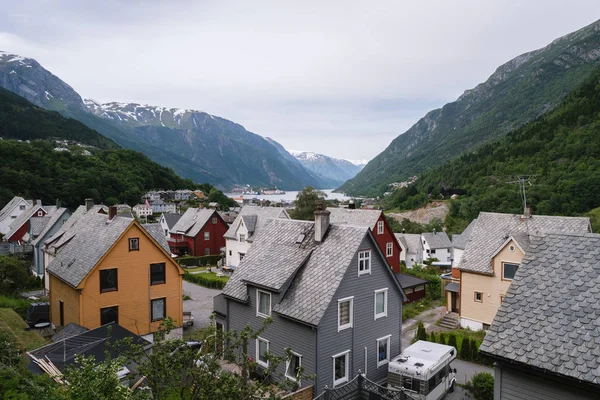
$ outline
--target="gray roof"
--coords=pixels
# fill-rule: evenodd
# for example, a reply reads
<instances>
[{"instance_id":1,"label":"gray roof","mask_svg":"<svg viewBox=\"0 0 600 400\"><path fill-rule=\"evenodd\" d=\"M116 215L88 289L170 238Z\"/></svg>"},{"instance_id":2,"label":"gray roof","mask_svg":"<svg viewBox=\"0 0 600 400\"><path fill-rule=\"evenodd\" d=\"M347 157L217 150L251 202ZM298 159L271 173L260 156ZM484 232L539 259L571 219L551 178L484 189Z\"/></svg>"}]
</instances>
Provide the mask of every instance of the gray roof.
<instances>
[{"instance_id":1,"label":"gray roof","mask_svg":"<svg viewBox=\"0 0 600 400\"><path fill-rule=\"evenodd\" d=\"M49 221L46 224L42 231L40 231L36 238L30 243L35 246L43 239L48 232L61 217L67 212L69 212L67 208L61 207L51 214Z\"/></svg>"},{"instance_id":2,"label":"gray roof","mask_svg":"<svg viewBox=\"0 0 600 400\"><path fill-rule=\"evenodd\" d=\"M163 213L162 215L165 219L165 221L170 231L173 228L182 216L182 214L176 213Z\"/></svg>"},{"instance_id":3,"label":"gray roof","mask_svg":"<svg viewBox=\"0 0 600 400\"><path fill-rule=\"evenodd\" d=\"M252 216L256 216L256 219L253 224L253 229L245 240L252 242L269 219L278 218L284 218L289 219L289 216L284 208L278 207L263 207L247 205L243 207L233 223L223 237L228 238L235 239L237 230L241 220L244 219L244 223L247 224L247 220L243 217Z\"/></svg>"},{"instance_id":4,"label":"gray roof","mask_svg":"<svg viewBox=\"0 0 600 400\"><path fill-rule=\"evenodd\" d=\"M427 243L431 249L435 249L450 248L452 247L452 243L448 236L445 232L426 232L422 233L422 237Z\"/></svg>"},{"instance_id":5,"label":"gray roof","mask_svg":"<svg viewBox=\"0 0 600 400\"><path fill-rule=\"evenodd\" d=\"M564 376L600 385L600 234L565 235L549 234L541 237L532 237L528 252L525 256L482 344L480 350L494 356L541 369Z\"/></svg>"},{"instance_id":6,"label":"gray roof","mask_svg":"<svg viewBox=\"0 0 600 400\"><path fill-rule=\"evenodd\" d=\"M148 224L142 224L142 226L163 249L169 254L171 254L171 252L162 228L160 223L150 223Z\"/></svg>"},{"instance_id":7,"label":"gray roof","mask_svg":"<svg viewBox=\"0 0 600 400\"><path fill-rule=\"evenodd\" d=\"M521 244L518 238L524 243L524 236L535 235L541 235L545 233L586 233L591 229L589 218L581 217L543 216L534 215L527 219L517 214L508 214L481 212L477 219L470 239L467 244L457 269L469 271L492 274L491 257L511 235Z\"/></svg>"},{"instance_id":8,"label":"gray roof","mask_svg":"<svg viewBox=\"0 0 600 400\"><path fill-rule=\"evenodd\" d=\"M457 249L461 249L464 250L468 241L470 240L474 227L476 223L477 219L474 219L461 234L456 234L452 236L452 246Z\"/></svg>"},{"instance_id":9,"label":"gray roof","mask_svg":"<svg viewBox=\"0 0 600 400\"><path fill-rule=\"evenodd\" d=\"M397 240L402 247L408 251L408 244L404 236L404 234L400 233L394 233L395 236Z\"/></svg>"},{"instance_id":10,"label":"gray roof","mask_svg":"<svg viewBox=\"0 0 600 400\"><path fill-rule=\"evenodd\" d=\"M327 207L327 210L331 212L330 221L333 224L344 224L364 227L368 227L374 229L376 224L382 213L382 210L374 210L352 209L343 208Z\"/></svg>"},{"instance_id":11,"label":"gray roof","mask_svg":"<svg viewBox=\"0 0 600 400\"><path fill-rule=\"evenodd\" d=\"M460 286L458 282L451 282L446 285L445 290L449 292L453 292L460 293Z\"/></svg>"},{"instance_id":12,"label":"gray roof","mask_svg":"<svg viewBox=\"0 0 600 400\"><path fill-rule=\"evenodd\" d=\"M395 234L396 238L402 237L407 246L407 254L409 253L414 254L418 254L422 252L422 243L420 234L407 234L403 233L401 234Z\"/></svg>"},{"instance_id":13,"label":"gray roof","mask_svg":"<svg viewBox=\"0 0 600 400\"><path fill-rule=\"evenodd\" d=\"M51 218L51 216L47 215L48 216L40 217L33 217L30 219L29 232L32 237L37 237L44 229L49 222Z\"/></svg>"},{"instance_id":14,"label":"gray roof","mask_svg":"<svg viewBox=\"0 0 600 400\"><path fill-rule=\"evenodd\" d=\"M177 222L170 231L174 233L184 234L185 236L194 237L199 233L204 226L211 218L215 214L215 210L210 209L188 208L186 211Z\"/></svg>"},{"instance_id":15,"label":"gray roof","mask_svg":"<svg viewBox=\"0 0 600 400\"><path fill-rule=\"evenodd\" d=\"M395 273L396 278L400 284L400 285L403 289L407 288L411 288L417 286L427 284L428 282L427 280L416 277L411 275L399 273Z\"/></svg>"},{"instance_id":16,"label":"gray roof","mask_svg":"<svg viewBox=\"0 0 600 400\"><path fill-rule=\"evenodd\" d=\"M40 210L44 210L48 214L53 212L56 210L56 206L44 206L35 204L29 208L17 217L10 225L10 229L5 236L5 238L9 238L13 235L31 218Z\"/></svg>"},{"instance_id":17,"label":"gray roof","mask_svg":"<svg viewBox=\"0 0 600 400\"><path fill-rule=\"evenodd\" d=\"M22 201L23 201L27 202L30 206L34 203L30 200L26 200L23 198L18 196L14 196L0 211L0 220L4 219L13 209L15 207Z\"/></svg>"},{"instance_id":18,"label":"gray roof","mask_svg":"<svg viewBox=\"0 0 600 400\"><path fill-rule=\"evenodd\" d=\"M368 228L342 225L331 225L323 242L314 242L314 222L283 219L272 219L257 238L223 290L224 295L243 301L247 301L248 293L245 283L256 282L260 286L282 291L283 297L278 304L274 305L273 311L300 321L317 326L334 295L349 265L365 236L370 235Z\"/></svg>"}]
</instances>

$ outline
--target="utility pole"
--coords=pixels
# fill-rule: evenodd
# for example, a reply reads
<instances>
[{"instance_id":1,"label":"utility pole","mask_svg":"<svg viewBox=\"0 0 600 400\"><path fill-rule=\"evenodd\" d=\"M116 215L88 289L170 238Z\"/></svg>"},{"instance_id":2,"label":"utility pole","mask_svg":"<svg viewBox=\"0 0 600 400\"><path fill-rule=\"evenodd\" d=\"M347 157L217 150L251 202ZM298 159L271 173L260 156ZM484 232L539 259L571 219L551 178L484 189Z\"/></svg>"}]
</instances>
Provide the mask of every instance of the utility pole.
<instances>
[{"instance_id":1,"label":"utility pole","mask_svg":"<svg viewBox=\"0 0 600 400\"><path fill-rule=\"evenodd\" d=\"M519 186L520 191L523 204L523 215L527 215L527 204L526 189L526 185L533 186L531 182L531 178L537 175L521 175L523 176L518 176L516 180L515 181L507 182L509 184L518 184Z\"/></svg>"}]
</instances>

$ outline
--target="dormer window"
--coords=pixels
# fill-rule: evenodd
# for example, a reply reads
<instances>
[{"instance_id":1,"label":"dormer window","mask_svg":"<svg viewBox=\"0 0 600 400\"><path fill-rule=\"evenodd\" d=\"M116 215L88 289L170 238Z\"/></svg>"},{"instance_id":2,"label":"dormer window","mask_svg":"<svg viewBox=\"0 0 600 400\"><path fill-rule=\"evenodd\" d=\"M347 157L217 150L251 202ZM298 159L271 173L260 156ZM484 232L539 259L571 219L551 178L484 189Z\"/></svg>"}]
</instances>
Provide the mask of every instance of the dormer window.
<instances>
[{"instance_id":1,"label":"dormer window","mask_svg":"<svg viewBox=\"0 0 600 400\"><path fill-rule=\"evenodd\" d=\"M366 250L364 251L359 251L358 256L358 275L367 274L371 274L370 263L371 250Z\"/></svg>"},{"instance_id":2,"label":"dormer window","mask_svg":"<svg viewBox=\"0 0 600 400\"><path fill-rule=\"evenodd\" d=\"M19 210L25 210L26 208L26 206L24 205L20 205L19 208Z\"/></svg>"},{"instance_id":3,"label":"dormer window","mask_svg":"<svg viewBox=\"0 0 600 400\"><path fill-rule=\"evenodd\" d=\"M271 316L271 293L256 289L257 297L257 316L265 318Z\"/></svg>"},{"instance_id":4,"label":"dormer window","mask_svg":"<svg viewBox=\"0 0 600 400\"><path fill-rule=\"evenodd\" d=\"M139 238L129 238L129 251L139 251Z\"/></svg>"},{"instance_id":5,"label":"dormer window","mask_svg":"<svg viewBox=\"0 0 600 400\"><path fill-rule=\"evenodd\" d=\"M246 235L244 234L239 234L239 241L241 242L245 242L246 240Z\"/></svg>"},{"instance_id":6,"label":"dormer window","mask_svg":"<svg viewBox=\"0 0 600 400\"><path fill-rule=\"evenodd\" d=\"M378 221L377 224L377 234L380 235L384 233L384 222L382 221Z\"/></svg>"}]
</instances>

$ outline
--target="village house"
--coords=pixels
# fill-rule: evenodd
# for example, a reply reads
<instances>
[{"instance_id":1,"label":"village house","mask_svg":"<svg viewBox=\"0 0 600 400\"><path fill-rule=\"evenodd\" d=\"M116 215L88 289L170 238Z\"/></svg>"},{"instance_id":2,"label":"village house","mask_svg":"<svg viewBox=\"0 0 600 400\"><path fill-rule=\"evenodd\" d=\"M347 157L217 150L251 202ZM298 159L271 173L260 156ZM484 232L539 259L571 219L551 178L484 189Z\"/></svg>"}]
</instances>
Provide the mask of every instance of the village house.
<instances>
[{"instance_id":1,"label":"village house","mask_svg":"<svg viewBox=\"0 0 600 400\"><path fill-rule=\"evenodd\" d=\"M488 329L509 288L514 277L529 246L530 236L553 232L575 234L591 232L590 218L531 215L521 215L481 212L476 221L470 238L465 247L464 253L457 267L460 283L453 282L446 285L447 301L449 310L459 313L461 327L475 330Z\"/></svg>"},{"instance_id":2,"label":"village house","mask_svg":"<svg viewBox=\"0 0 600 400\"><path fill-rule=\"evenodd\" d=\"M133 210L133 214L139 219L146 218L153 215L152 208L150 207L146 204L137 204L131 209Z\"/></svg>"},{"instance_id":3,"label":"village house","mask_svg":"<svg viewBox=\"0 0 600 400\"><path fill-rule=\"evenodd\" d=\"M224 234L228 231L228 226L218 213L214 210L193 208L188 208L170 231L171 238L168 242L172 253L180 255L184 254L188 254L193 256L216 255L220 254L221 248L225 246Z\"/></svg>"},{"instance_id":4,"label":"village house","mask_svg":"<svg viewBox=\"0 0 600 400\"><path fill-rule=\"evenodd\" d=\"M429 282L427 280L416 277L408 274L396 273L395 275L406 297L404 304L417 301L425 297L426 295L426 286Z\"/></svg>"},{"instance_id":5,"label":"village house","mask_svg":"<svg viewBox=\"0 0 600 400\"><path fill-rule=\"evenodd\" d=\"M40 218L44 217L48 214L54 212L57 208L54 206L43 206L41 200L36 200L36 202L17 217L13 221L10 225L8 232L4 236L4 241L21 243L29 239L28 231L30 230L30 220L36 217ZM37 227L42 220L35 221Z\"/></svg>"},{"instance_id":6,"label":"village house","mask_svg":"<svg viewBox=\"0 0 600 400\"><path fill-rule=\"evenodd\" d=\"M423 246L421 240L421 235L417 234L395 233L395 236L401 248L400 257L400 262L405 262L406 268L412 268L416 264L423 264Z\"/></svg>"},{"instance_id":7,"label":"village house","mask_svg":"<svg viewBox=\"0 0 600 400\"><path fill-rule=\"evenodd\" d=\"M494 399L560 400L564 399L589 400L600 398L600 307L600 234L552 234L530 237L528 248L488 332L479 350L495 362Z\"/></svg>"},{"instance_id":8,"label":"village house","mask_svg":"<svg viewBox=\"0 0 600 400\"><path fill-rule=\"evenodd\" d=\"M91 330L114 321L126 329L151 341L155 333L166 317L171 317L176 327L168 337L180 338L182 334L182 268L172 259L165 239L158 224L148 230L133 219L117 215L114 207L109 208L109 215L101 214L97 206L77 212L74 220L46 241L45 252L46 270L49 283L50 317L52 323L56 328L73 322Z\"/></svg>"},{"instance_id":9,"label":"village house","mask_svg":"<svg viewBox=\"0 0 600 400\"><path fill-rule=\"evenodd\" d=\"M118 214L131 213L132 213L132 207L127 204L123 204L123 203L121 204L115 204L114 206L116 207L117 211Z\"/></svg>"},{"instance_id":10,"label":"village house","mask_svg":"<svg viewBox=\"0 0 600 400\"><path fill-rule=\"evenodd\" d=\"M152 211L152 213L175 213L176 211L176 207L175 203L166 202L163 200L158 200L150 202L150 206Z\"/></svg>"},{"instance_id":11,"label":"village house","mask_svg":"<svg viewBox=\"0 0 600 400\"><path fill-rule=\"evenodd\" d=\"M379 210L368 210L344 208L338 208L328 207L327 210L331 212L331 224L345 224L370 228L383 254L385 255L387 262L394 272L400 272L400 256L401 248L391 228L387 222L383 211Z\"/></svg>"},{"instance_id":12,"label":"village house","mask_svg":"<svg viewBox=\"0 0 600 400\"><path fill-rule=\"evenodd\" d=\"M174 199L179 201L181 200L188 201L193 194L195 196L193 191L186 189L182 190L176 190L173 197Z\"/></svg>"},{"instance_id":13,"label":"village house","mask_svg":"<svg viewBox=\"0 0 600 400\"><path fill-rule=\"evenodd\" d=\"M473 229L476 223L477 219L474 219L464 230L461 234L452 235L452 250L453 248L452 265L453 267L457 266L462 258L463 253L467 243L470 239L472 234Z\"/></svg>"},{"instance_id":14,"label":"village house","mask_svg":"<svg viewBox=\"0 0 600 400\"><path fill-rule=\"evenodd\" d=\"M450 268L452 264L452 243L445 232L435 232L426 232L421 234L421 238L423 246L423 260L426 261L429 259L437 259L437 261L433 261L432 264L439 267L445 267Z\"/></svg>"},{"instance_id":15,"label":"village house","mask_svg":"<svg viewBox=\"0 0 600 400\"><path fill-rule=\"evenodd\" d=\"M314 394L321 393L326 385L330 388L340 386L351 380L360 372L373 381L382 382L387 378L387 363L401 351L401 324L402 304L405 299L400 286L380 249L370 228L345 224L330 224L330 211L317 209L314 222L285 219L272 219L263 228L221 294L214 298L218 329L239 331L249 324L255 329L260 329L268 316L274 320L255 340L248 341L248 352L262 368L268 367L269 363L265 356L266 351L276 356L284 356L286 347L291 350L292 358L278 366L273 376L275 380L289 379L302 387L314 384ZM304 375L314 375L315 379L297 381L297 370L304 367Z\"/></svg>"},{"instance_id":16,"label":"village house","mask_svg":"<svg viewBox=\"0 0 600 400\"><path fill-rule=\"evenodd\" d=\"M31 239L30 243L33 247L33 259L32 270L35 275L43 278L45 275L43 251L42 251L45 241L61 229L61 228L71 216L72 214L69 210L63 207L60 207L50 214L43 217L35 217L30 219L30 225L28 234Z\"/></svg>"},{"instance_id":17,"label":"village house","mask_svg":"<svg viewBox=\"0 0 600 400\"><path fill-rule=\"evenodd\" d=\"M273 207L261 207L248 205L242 207L238 215L225 234L224 237L226 241L226 254L225 265L231 268L236 268L250 248L253 242L256 238L269 219L278 218L285 218L290 219L286 209Z\"/></svg>"},{"instance_id":18,"label":"village house","mask_svg":"<svg viewBox=\"0 0 600 400\"><path fill-rule=\"evenodd\" d=\"M23 197L16 196L4 206L0 211L0 235L4 235L10 231L10 226L15 219L23 213L29 208L33 205L33 201L29 200L25 200Z\"/></svg>"},{"instance_id":19,"label":"village house","mask_svg":"<svg viewBox=\"0 0 600 400\"><path fill-rule=\"evenodd\" d=\"M174 228L175 224L178 222L182 215L178 213L162 213L160 220L160 224L164 234L167 240L171 239L170 231Z\"/></svg>"}]
</instances>

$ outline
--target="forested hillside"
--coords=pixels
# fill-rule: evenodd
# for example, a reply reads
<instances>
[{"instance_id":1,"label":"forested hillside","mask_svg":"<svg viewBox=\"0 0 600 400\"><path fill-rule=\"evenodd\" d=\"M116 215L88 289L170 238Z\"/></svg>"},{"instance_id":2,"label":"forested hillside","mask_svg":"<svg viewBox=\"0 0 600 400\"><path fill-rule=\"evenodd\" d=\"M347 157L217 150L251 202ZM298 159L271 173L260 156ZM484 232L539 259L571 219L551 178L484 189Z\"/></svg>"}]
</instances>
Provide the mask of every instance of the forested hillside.
<instances>
[{"instance_id":1,"label":"forested hillside","mask_svg":"<svg viewBox=\"0 0 600 400\"><path fill-rule=\"evenodd\" d=\"M600 69L598 69L577 89L565 98L562 104L546 115L510 133L502 139L489 144L420 176L416 184L408 188L395 191L385 202L388 208L410 209L422 206L430 193L432 198L440 198L440 194L446 197L456 193L460 195L459 199L452 202L447 224L451 230L458 231L481 211L492 211L518 213L522 212L522 203L518 185L510 184L518 175L532 175L531 185L527 185L527 201L536 214L561 215L578 215L600 206Z\"/></svg>"},{"instance_id":2,"label":"forested hillside","mask_svg":"<svg viewBox=\"0 0 600 400\"><path fill-rule=\"evenodd\" d=\"M39 139L65 139L100 148L107 149L119 147L115 142L91 129L79 121L61 116L58 112L50 111L36 106L25 99L5 89L0 88L0 137L7 139L34 140Z\"/></svg>"}]
</instances>

